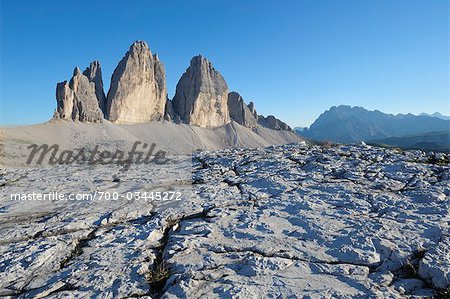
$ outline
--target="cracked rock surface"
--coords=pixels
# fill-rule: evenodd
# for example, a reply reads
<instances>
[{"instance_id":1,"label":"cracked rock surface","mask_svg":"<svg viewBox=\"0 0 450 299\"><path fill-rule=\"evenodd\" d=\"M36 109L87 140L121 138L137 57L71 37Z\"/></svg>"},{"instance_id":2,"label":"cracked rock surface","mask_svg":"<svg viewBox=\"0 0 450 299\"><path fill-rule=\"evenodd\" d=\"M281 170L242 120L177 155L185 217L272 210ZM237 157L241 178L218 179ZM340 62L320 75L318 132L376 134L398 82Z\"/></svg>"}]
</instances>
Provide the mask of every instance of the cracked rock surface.
<instances>
[{"instance_id":1,"label":"cracked rock surface","mask_svg":"<svg viewBox=\"0 0 450 299\"><path fill-rule=\"evenodd\" d=\"M125 173L109 165L96 167L65 165L40 169L1 169L0 244L0 295L25 298L80 298L100 296L107 298L145 297L149 298L206 297L270 298L277 297L336 298L426 298L449 286L450 274L449 232L450 218L450 183L449 166L429 163L429 155L419 151L402 152L367 146L344 146L326 147L292 144L258 149L231 149L199 152L162 167L136 165ZM59 190L63 185L65 193L100 190L122 193L139 191L174 190L182 192L182 200L153 202L120 200L104 202L71 201L62 202L10 201L10 194L25 191L47 192Z\"/></svg>"}]
</instances>

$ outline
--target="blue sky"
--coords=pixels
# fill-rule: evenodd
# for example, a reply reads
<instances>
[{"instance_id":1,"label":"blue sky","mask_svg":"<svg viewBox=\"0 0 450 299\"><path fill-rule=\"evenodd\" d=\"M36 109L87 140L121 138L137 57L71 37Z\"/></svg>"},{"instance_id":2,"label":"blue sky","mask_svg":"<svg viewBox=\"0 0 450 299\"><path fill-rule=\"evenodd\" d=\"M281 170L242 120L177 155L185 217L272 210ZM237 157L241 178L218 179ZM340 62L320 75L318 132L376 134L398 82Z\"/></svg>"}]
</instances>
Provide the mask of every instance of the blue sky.
<instances>
[{"instance_id":1,"label":"blue sky","mask_svg":"<svg viewBox=\"0 0 450 299\"><path fill-rule=\"evenodd\" d=\"M282 1L241 0L221 1L210 0L198 1L58 1L44 0L38 1L2 0L0 5L1 15L0 125L29 124L43 122L51 117L56 106L55 87L57 82L70 79L74 66L84 69L94 59L100 60L103 69L104 85L108 88L112 72L132 42L144 39L165 64L169 97L173 96L176 84L187 67L192 56L199 54L206 56L225 78L230 89L238 91L247 102L254 101L259 114L273 114L293 126L308 126L326 109L339 104L356 105L391 113L404 113L439 112L450 115L449 85L449 2L445 0L382 0L372 1L350 0L304 0Z\"/></svg>"}]
</instances>

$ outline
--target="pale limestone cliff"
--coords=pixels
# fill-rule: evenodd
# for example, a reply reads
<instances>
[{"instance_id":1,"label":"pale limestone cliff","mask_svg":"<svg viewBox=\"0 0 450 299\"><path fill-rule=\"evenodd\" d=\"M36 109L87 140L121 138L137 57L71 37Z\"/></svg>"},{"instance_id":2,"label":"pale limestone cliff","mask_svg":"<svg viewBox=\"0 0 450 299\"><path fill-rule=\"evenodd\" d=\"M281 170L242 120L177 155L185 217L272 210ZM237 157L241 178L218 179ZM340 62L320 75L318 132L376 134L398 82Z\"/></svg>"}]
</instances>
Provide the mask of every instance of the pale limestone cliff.
<instances>
[{"instance_id":1,"label":"pale limestone cliff","mask_svg":"<svg viewBox=\"0 0 450 299\"><path fill-rule=\"evenodd\" d=\"M155 120L162 120L164 116L164 111L167 97L165 73L164 67L160 61L157 55L153 55L145 42L141 41L136 41L130 48L116 68L112 76L110 89L107 98L107 116L110 121L118 123L143 123Z\"/></svg>"},{"instance_id":2,"label":"pale limestone cliff","mask_svg":"<svg viewBox=\"0 0 450 299\"><path fill-rule=\"evenodd\" d=\"M230 120L228 108L228 87L222 75L217 71L207 59L201 56L196 56L191 61L190 65L177 84L175 96L173 100L173 106L175 111L185 123L196 125L202 127L217 127L227 124Z\"/></svg>"},{"instance_id":3,"label":"pale limestone cliff","mask_svg":"<svg viewBox=\"0 0 450 299\"><path fill-rule=\"evenodd\" d=\"M236 92L230 92L228 95L228 107L230 114L231 119L238 123L247 127L251 127L252 128L258 125L257 121L254 116L250 110L244 102L243 98Z\"/></svg>"},{"instance_id":4,"label":"pale limestone cliff","mask_svg":"<svg viewBox=\"0 0 450 299\"><path fill-rule=\"evenodd\" d=\"M65 81L57 84L56 92L57 106L55 117L68 120L76 120L84 122L99 122L103 120L103 114L100 108L95 91L95 84L89 81L88 77L81 73L80 69L76 67L70 82Z\"/></svg>"},{"instance_id":5,"label":"pale limestone cliff","mask_svg":"<svg viewBox=\"0 0 450 299\"><path fill-rule=\"evenodd\" d=\"M104 91L103 85L102 74L100 63L98 60L94 60L96 61L91 62L89 67L87 67L83 73L87 78L88 76L89 81L94 83L95 87L95 92L99 106L103 113L106 114L106 97Z\"/></svg>"}]
</instances>

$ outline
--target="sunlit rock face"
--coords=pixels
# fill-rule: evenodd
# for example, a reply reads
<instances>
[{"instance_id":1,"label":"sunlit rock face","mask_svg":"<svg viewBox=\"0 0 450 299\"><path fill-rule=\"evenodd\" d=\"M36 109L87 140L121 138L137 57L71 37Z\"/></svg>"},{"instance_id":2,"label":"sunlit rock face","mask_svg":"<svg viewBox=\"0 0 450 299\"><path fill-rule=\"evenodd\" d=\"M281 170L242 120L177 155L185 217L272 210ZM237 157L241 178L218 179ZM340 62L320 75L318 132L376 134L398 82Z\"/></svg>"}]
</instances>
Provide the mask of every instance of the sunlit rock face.
<instances>
[{"instance_id":1,"label":"sunlit rock face","mask_svg":"<svg viewBox=\"0 0 450 299\"><path fill-rule=\"evenodd\" d=\"M73 76L69 82L65 81L57 84L56 92L57 108L55 114L55 118L87 122L99 122L103 120L103 114L99 106L95 90L95 84L89 81L88 77L81 73L80 69L77 67L74 71Z\"/></svg>"},{"instance_id":2,"label":"sunlit rock face","mask_svg":"<svg viewBox=\"0 0 450 299\"><path fill-rule=\"evenodd\" d=\"M230 122L230 118L227 104L228 98L228 87L223 77L204 56L196 56L191 60L190 65L177 84L175 97L173 99L173 106L175 111L185 123L195 125L202 127L216 127L224 125Z\"/></svg>"},{"instance_id":3,"label":"sunlit rock face","mask_svg":"<svg viewBox=\"0 0 450 299\"><path fill-rule=\"evenodd\" d=\"M118 123L143 123L155 120L162 120L164 116L164 111L167 97L165 73L164 67L157 55L153 55L145 42L141 41L136 41L130 48L116 68L112 76L110 89L107 98L107 116L110 121Z\"/></svg>"}]
</instances>

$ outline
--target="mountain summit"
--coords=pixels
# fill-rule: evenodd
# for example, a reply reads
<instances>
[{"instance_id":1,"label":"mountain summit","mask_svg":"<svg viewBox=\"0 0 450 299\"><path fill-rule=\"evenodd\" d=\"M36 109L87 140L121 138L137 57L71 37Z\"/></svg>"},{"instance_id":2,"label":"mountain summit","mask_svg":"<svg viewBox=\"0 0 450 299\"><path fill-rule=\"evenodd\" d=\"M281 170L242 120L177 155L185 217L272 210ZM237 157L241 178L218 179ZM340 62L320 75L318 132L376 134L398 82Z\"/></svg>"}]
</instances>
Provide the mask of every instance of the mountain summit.
<instances>
[{"instance_id":1,"label":"mountain summit","mask_svg":"<svg viewBox=\"0 0 450 299\"><path fill-rule=\"evenodd\" d=\"M326 140L343 143L351 143L389 137L410 135L438 131L448 131L450 128L450 121L443 120L435 117L423 116L417 116L410 114L401 114L395 115L383 113L377 110L373 111L369 111L361 107L354 107L342 105L337 107L333 107L321 114L317 120L312 124L308 130L300 132L300 135L316 140Z\"/></svg>"},{"instance_id":2,"label":"mountain summit","mask_svg":"<svg viewBox=\"0 0 450 299\"><path fill-rule=\"evenodd\" d=\"M173 99L173 106L175 111L181 118L184 122L202 127L215 127L227 124L230 120L227 102L228 92L228 87L224 79L220 73L216 71L210 62L204 57L200 55L192 58L190 65L179 81L176 88L176 93Z\"/></svg>"},{"instance_id":3,"label":"mountain summit","mask_svg":"<svg viewBox=\"0 0 450 299\"><path fill-rule=\"evenodd\" d=\"M165 104L167 97L165 73L164 67L159 60L157 54L153 55L145 42L138 41L133 44L115 69L111 79L111 84L107 99L107 116L109 120L118 123L141 123L156 120L161 120L164 115Z\"/></svg>"},{"instance_id":4,"label":"mountain summit","mask_svg":"<svg viewBox=\"0 0 450 299\"><path fill-rule=\"evenodd\" d=\"M110 88L106 97L103 88L102 74L99 61L93 61L83 73L76 67L72 80L58 83L56 92L57 106L54 116L55 119L86 122L100 122L104 119L114 123L125 124L145 123L164 120L207 128L212 128L226 125L233 121L248 128L255 129L260 126L275 130L292 130L286 124L273 116L265 117L256 113L255 107L252 102L247 106L240 95L236 92L230 93L226 82L222 75L216 70L208 59L200 55L193 57L189 66L178 82L173 100L168 99L167 94L166 78L164 66L156 54L152 53L146 42L142 41L135 41L115 69L111 79Z\"/></svg>"}]
</instances>

